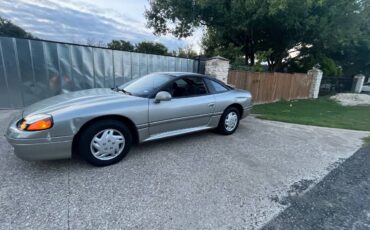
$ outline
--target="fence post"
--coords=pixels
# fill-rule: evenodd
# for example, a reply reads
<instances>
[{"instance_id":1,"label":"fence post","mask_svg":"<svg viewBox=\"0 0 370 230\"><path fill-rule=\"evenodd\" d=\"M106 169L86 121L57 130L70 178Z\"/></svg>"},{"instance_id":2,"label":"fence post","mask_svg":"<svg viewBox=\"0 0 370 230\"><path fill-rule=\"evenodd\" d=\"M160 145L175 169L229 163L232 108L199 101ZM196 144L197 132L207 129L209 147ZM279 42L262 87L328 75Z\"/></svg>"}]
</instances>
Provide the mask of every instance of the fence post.
<instances>
[{"instance_id":1,"label":"fence post","mask_svg":"<svg viewBox=\"0 0 370 230\"><path fill-rule=\"evenodd\" d=\"M309 93L309 98L318 98L320 87L321 82L323 74L323 72L319 69L315 67L312 68L312 69L308 71L307 75L312 78L312 82L311 87Z\"/></svg>"},{"instance_id":2,"label":"fence post","mask_svg":"<svg viewBox=\"0 0 370 230\"><path fill-rule=\"evenodd\" d=\"M355 93L361 93L363 85L365 80L365 76L361 74L357 74L359 75L354 76L353 82L352 89L351 91Z\"/></svg>"},{"instance_id":3,"label":"fence post","mask_svg":"<svg viewBox=\"0 0 370 230\"><path fill-rule=\"evenodd\" d=\"M206 61L205 70L205 74L208 75L212 76L221 81L227 84L227 81L229 69L229 60L220 56L216 56L211 58Z\"/></svg>"}]
</instances>

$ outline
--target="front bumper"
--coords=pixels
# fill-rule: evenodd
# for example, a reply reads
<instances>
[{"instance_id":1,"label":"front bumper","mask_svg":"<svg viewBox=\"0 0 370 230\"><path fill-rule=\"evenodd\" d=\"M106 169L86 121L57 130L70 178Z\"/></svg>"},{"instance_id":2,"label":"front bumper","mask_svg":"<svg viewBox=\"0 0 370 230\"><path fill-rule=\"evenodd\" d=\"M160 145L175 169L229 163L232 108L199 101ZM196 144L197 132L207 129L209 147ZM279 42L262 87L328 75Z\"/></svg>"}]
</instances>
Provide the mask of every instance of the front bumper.
<instances>
[{"instance_id":1,"label":"front bumper","mask_svg":"<svg viewBox=\"0 0 370 230\"><path fill-rule=\"evenodd\" d=\"M245 118L250 115L251 111L253 106L251 105L247 107L244 107L243 109L243 113L241 119Z\"/></svg>"},{"instance_id":2,"label":"front bumper","mask_svg":"<svg viewBox=\"0 0 370 230\"><path fill-rule=\"evenodd\" d=\"M15 119L9 126L5 136L9 143L14 147L14 151L17 156L22 159L27 160L50 160L70 158L72 154L71 155L73 136L57 137L51 137L46 133L45 138L40 138L42 132L48 132L46 131L38 131L34 132L24 131L17 129L16 124L19 119Z\"/></svg>"}]
</instances>

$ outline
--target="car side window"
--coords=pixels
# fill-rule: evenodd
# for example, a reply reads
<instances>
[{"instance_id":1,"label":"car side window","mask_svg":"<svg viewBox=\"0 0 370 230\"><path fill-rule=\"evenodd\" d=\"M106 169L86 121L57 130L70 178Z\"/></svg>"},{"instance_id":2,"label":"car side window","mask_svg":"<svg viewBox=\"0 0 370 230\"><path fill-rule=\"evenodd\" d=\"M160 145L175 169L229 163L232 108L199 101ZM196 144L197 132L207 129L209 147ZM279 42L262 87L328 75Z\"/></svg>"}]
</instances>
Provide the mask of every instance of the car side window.
<instances>
[{"instance_id":1,"label":"car side window","mask_svg":"<svg viewBox=\"0 0 370 230\"><path fill-rule=\"evenodd\" d=\"M172 96L174 98L189 97L196 96L205 95L207 94L207 90L206 86L204 82L201 78L197 77L185 77L175 81L164 89L162 90L169 92Z\"/></svg>"},{"instance_id":2,"label":"car side window","mask_svg":"<svg viewBox=\"0 0 370 230\"><path fill-rule=\"evenodd\" d=\"M213 89L215 93L219 93L228 91L228 89L222 85L217 82L213 80L211 80L209 79L208 81Z\"/></svg>"}]
</instances>

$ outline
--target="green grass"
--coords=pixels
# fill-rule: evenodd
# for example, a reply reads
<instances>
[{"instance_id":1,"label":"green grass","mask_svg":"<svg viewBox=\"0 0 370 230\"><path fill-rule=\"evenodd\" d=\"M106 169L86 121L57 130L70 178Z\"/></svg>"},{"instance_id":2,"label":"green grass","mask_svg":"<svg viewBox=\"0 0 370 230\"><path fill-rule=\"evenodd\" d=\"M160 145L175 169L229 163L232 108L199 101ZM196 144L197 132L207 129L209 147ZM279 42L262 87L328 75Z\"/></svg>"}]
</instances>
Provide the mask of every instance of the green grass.
<instances>
[{"instance_id":1,"label":"green grass","mask_svg":"<svg viewBox=\"0 0 370 230\"><path fill-rule=\"evenodd\" d=\"M369 137L363 138L364 144L364 146L370 146L370 135Z\"/></svg>"},{"instance_id":2,"label":"green grass","mask_svg":"<svg viewBox=\"0 0 370 230\"><path fill-rule=\"evenodd\" d=\"M286 101L269 104L255 105L252 112L257 115L258 118L293 123L326 127L350 129L357 130L370 131L370 106L362 106L346 107L342 106L336 102L331 100L327 97L322 97L315 100L302 100L287 102Z\"/></svg>"}]
</instances>

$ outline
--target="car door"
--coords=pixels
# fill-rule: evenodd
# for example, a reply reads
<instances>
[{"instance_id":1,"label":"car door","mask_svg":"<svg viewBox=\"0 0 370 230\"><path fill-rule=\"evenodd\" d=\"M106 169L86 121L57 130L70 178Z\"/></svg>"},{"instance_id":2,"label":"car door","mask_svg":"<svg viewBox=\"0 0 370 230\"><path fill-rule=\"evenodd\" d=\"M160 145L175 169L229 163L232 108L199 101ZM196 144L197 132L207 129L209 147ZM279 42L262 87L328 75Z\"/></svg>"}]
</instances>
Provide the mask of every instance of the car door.
<instances>
[{"instance_id":1,"label":"car door","mask_svg":"<svg viewBox=\"0 0 370 230\"><path fill-rule=\"evenodd\" d=\"M179 131L181 134L181 130L185 131L186 129L206 127L207 126L214 111L215 105L215 100L213 95L209 93L209 91L202 77L191 76L187 77L182 77L170 83L159 91L168 91L172 96L171 101L163 101L156 103L153 98L149 100L149 131L151 136L172 131Z\"/></svg>"}]
</instances>

